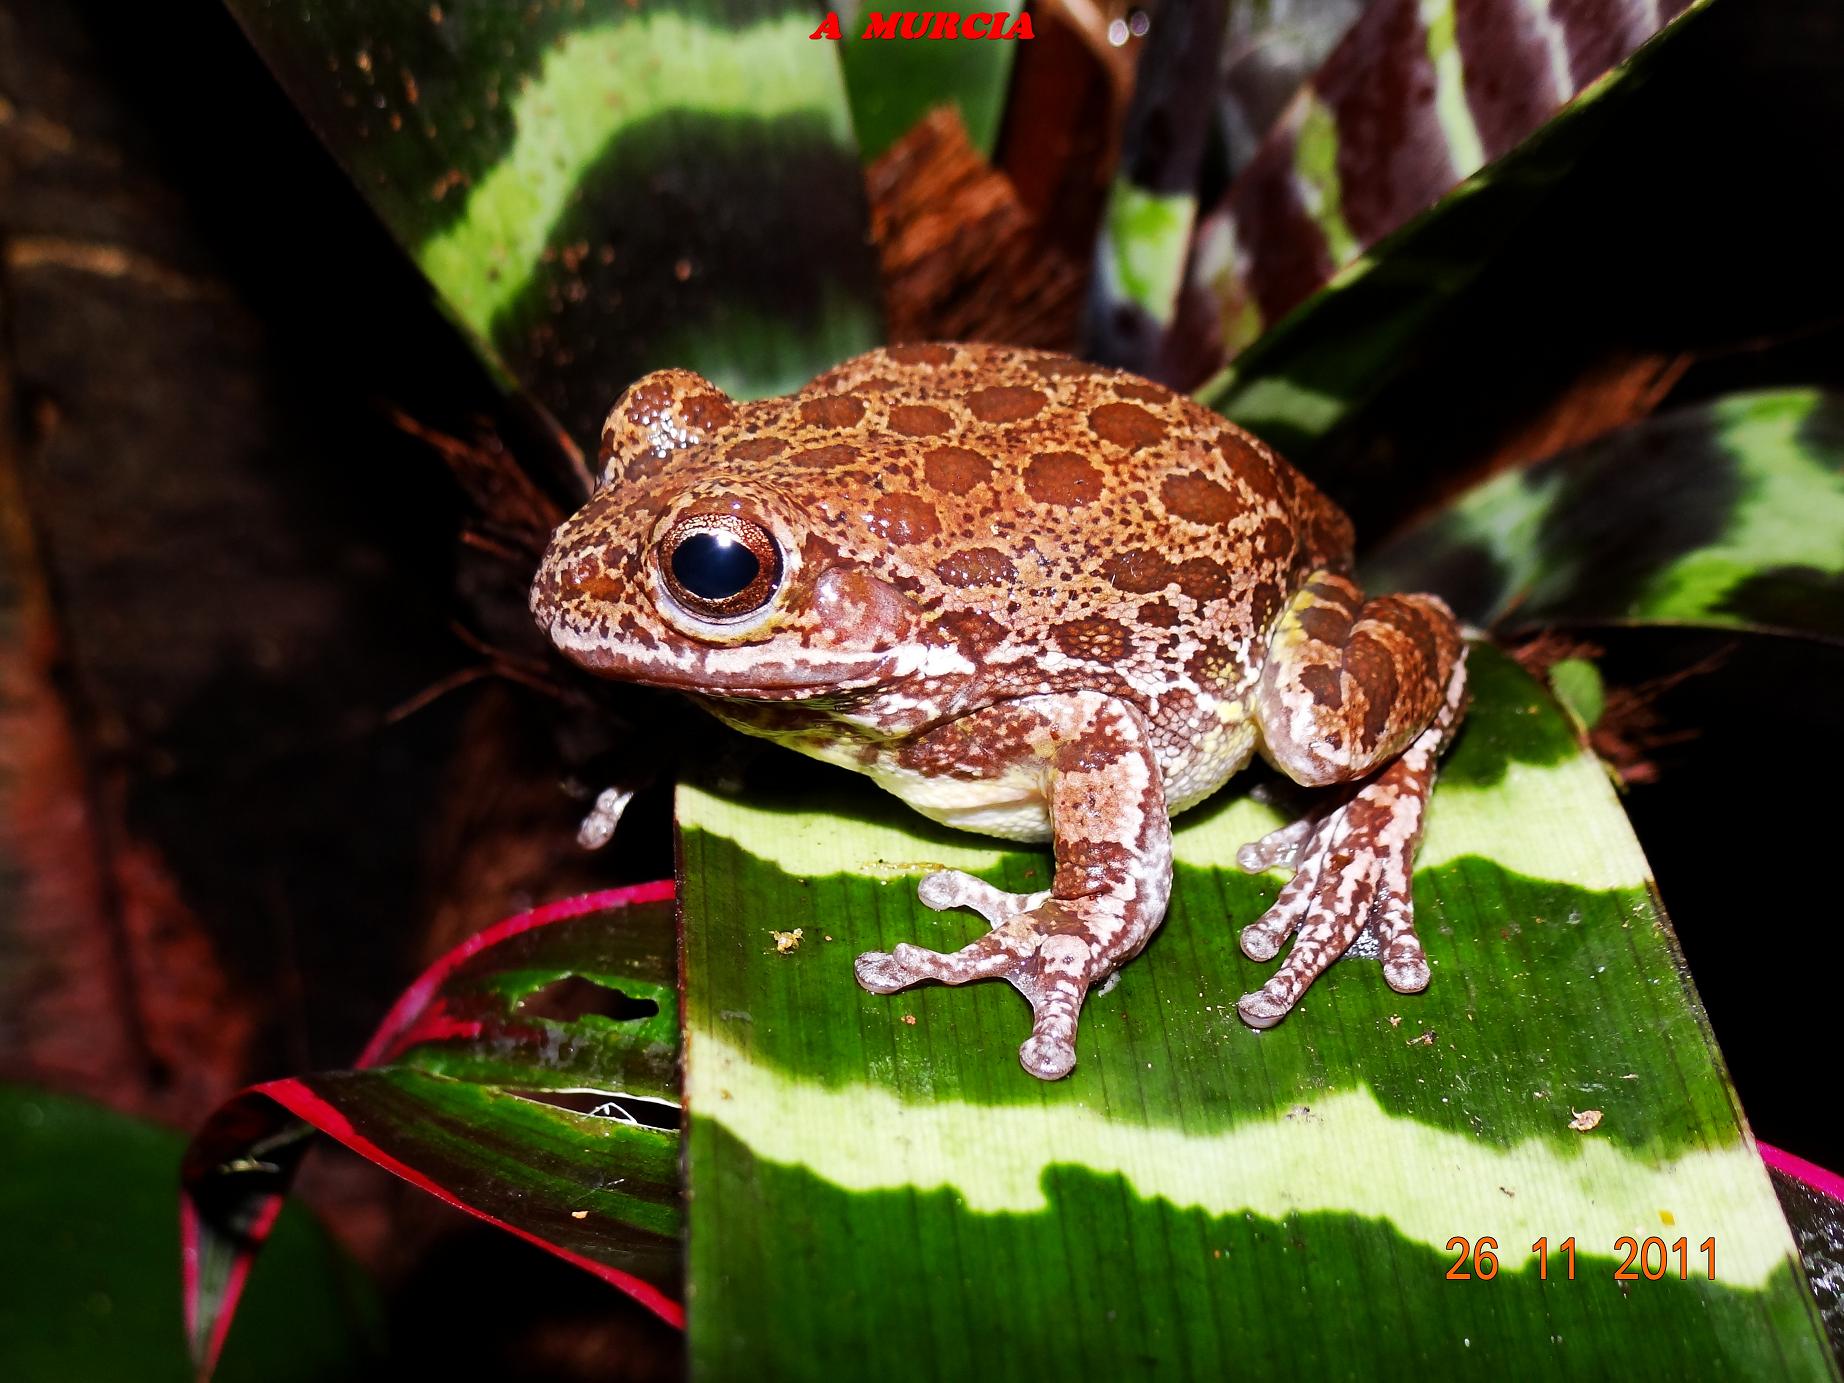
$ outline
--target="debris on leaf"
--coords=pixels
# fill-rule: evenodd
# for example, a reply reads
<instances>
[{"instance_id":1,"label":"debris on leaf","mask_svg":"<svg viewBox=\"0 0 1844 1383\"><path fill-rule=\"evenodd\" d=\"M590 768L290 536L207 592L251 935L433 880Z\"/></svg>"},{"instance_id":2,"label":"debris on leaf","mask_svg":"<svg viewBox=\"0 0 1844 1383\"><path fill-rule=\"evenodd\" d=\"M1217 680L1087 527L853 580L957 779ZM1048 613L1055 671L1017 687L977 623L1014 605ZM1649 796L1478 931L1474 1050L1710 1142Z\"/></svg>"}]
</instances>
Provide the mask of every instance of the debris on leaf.
<instances>
[{"instance_id":1,"label":"debris on leaf","mask_svg":"<svg viewBox=\"0 0 1844 1383\"><path fill-rule=\"evenodd\" d=\"M901 1018L902 1022L910 1026L915 1026L918 1021L915 1015L911 1014L904 1014Z\"/></svg>"},{"instance_id":2,"label":"debris on leaf","mask_svg":"<svg viewBox=\"0 0 1844 1383\"><path fill-rule=\"evenodd\" d=\"M803 937L803 929L797 928L790 931L784 931L771 929L771 935L774 939L776 954L786 954L799 948Z\"/></svg>"},{"instance_id":3,"label":"debris on leaf","mask_svg":"<svg viewBox=\"0 0 1844 1383\"><path fill-rule=\"evenodd\" d=\"M1424 1031L1414 1038L1409 1039L1405 1045L1416 1045L1433 1046L1436 1036L1436 1030L1431 1028Z\"/></svg>"},{"instance_id":4,"label":"debris on leaf","mask_svg":"<svg viewBox=\"0 0 1844 1383\"><path fill-rule=\"evenodd\" d=\"M1570 1121L1568 1126L1572 1129L1582 1132L1590 1131L1597 1127L1601 1121L1603 1116L1602 1111L1593 1109L1584 1111L1571 1111L1574 1117Z\"/></svg>"}]
</instances>

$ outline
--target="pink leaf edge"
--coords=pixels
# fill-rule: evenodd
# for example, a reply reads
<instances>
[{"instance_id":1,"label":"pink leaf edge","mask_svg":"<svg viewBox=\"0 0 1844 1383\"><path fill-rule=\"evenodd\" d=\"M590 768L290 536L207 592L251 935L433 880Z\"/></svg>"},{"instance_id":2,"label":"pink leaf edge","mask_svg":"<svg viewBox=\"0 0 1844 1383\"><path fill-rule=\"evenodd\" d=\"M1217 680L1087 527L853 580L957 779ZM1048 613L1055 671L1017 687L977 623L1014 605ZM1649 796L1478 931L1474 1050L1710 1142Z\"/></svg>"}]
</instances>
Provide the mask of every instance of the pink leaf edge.
<instances>
[{"instance_id":1,"label":"pink leaf edge","mask_svg":"<svg viewBox=\"0 0 1844 1383\"><path fill-rule=\"evenodd\" d=\"M1756 1146L1766 1165L1804 1184L1813 1190L1844 1205L1844 1177L1797 1156L1757 1139Z\"/></svg>"},{"instance_id":2,"label":"pink leaf edge","mask_svg":"<svg viewBox=\"0 0 1844 1383\"><path fill-rule=\"evenodd\" d=\"M377 1165L456 1208L531 1243L615 1286L675 1329L685 1328L685 1306L649 1282L551 1243L464 1202L452 1192L389 1155L354 1130L344 1116L298 1080L290 1078L250 1086L226 1102L226 1107L251 1098L272 1102ZM675 881L667 879L620 887L553 901L491 925L438 958L398 997L354 1064L359 1069L386 1063L402 1050L434 995L457 968L482 951L526 931L602 911L668 900L676 895ZM198 1362L198 1378L208 1378L216 1366L258 1249L271 1231L286 1197L280 1194L271 1197L248 1226L245 1245L228 1272L211 1331ZM180 1208L182 1287L187 1337L195 1338L201 1304L201 1222L191 1196L182 1192Z\"/></svg>"}]
</instances>

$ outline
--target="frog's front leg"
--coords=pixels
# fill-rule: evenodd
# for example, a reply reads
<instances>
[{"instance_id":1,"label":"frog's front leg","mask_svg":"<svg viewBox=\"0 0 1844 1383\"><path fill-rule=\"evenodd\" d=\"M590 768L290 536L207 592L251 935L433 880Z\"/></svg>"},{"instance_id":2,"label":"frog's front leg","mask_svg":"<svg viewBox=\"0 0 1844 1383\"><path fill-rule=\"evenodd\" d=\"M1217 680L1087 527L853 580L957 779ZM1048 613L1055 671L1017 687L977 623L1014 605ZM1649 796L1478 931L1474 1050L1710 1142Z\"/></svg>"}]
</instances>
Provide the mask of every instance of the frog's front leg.
<instances>
[{"instance_id":1,"label":"frog's front leg","mask_svg":"<svg viewBox=\"0 0 1844 1383\"><path fill-rule=\"evenodd\" d=\"M1054 842L1055 870L1049 891L1012 895L957 870L934 873L922 881L918 895L929 908L969 907L986 918L993 930L957 952L943 953L908 944L859 956L855 971L863 988L885 994L928 980L956 985L984 978L1005 978L1032 1004L1033 1030L1019 1050L1024 1069L1043 1079L1058 1079L1074 1067L1078 1014L1088 990L1138 952L1164 917L1172 880L1171 836L1161 775L1139 715L1119 700L1094 693L1034 697L993 706L935 732L911 751L933 779L944 773L969 784L1036 783Z\"/></svg>"},{"instance_id":2,"label":"frog's front leg","mask_svg":"<svg viewBox=\"0 0 1844 1383\"><path fill-rule=\"evenodd\" d=\"M1238 861L1251 873L1282 865L1297 871L1270 910L1242 932L1241 947L1254 960L1271 960L1289 933L1299 932L1285 963L1261 988L1239 999L1238 1012L1251 1026L1269 1027L1286 1015L1309 985L1369 928L1391 987L1413 993L1426 987L1430 971L1413 923L1410 873L1438 757L1459 722L1465 701L1464 645L1449 607L1432 595L1392 596L1368 601L1350 579L1324 571L1311 578L1276 623L1257 696L1256 711L1266 757L1296 781L1309 786L1354 785L1329 808L1242 848Z\"/></svg>"}]
</instances>

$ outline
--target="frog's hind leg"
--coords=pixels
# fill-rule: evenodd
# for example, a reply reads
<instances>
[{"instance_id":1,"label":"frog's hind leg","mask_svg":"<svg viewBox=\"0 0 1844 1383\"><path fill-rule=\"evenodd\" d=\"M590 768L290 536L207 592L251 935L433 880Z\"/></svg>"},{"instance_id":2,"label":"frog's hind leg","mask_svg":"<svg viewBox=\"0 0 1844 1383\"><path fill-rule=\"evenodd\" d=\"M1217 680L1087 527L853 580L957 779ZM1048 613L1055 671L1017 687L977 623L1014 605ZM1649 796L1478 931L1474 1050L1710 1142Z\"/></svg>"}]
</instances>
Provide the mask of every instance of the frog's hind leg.
<instances>
[{"instance_id":1,"label":"frog's hind leg","mask_svg":"<svg viewBox=\"0 0 1844 1383\"><path fill-rule=\"evenodd\" d=\"M1171 876L1170 830L1159 768L1137 714L1122 703L1090 692L1012 702L980 713L983 723L959 739L984 746L1009 744L1011 751L983 766L997 773L1023 759L1044 764L1057 863L1050 891L1013 895L959 871L939 871L922 880L918 896L932 910L966 906L984 916L992 930L956 952L944 953L909 944L858 956L855 973L864 989L887 994L928 980L954 985L1003 977L1027 999L1033 1010L1032 1033L1020 1048L1021 1065L1042 1079L1057 1079L1073 1069L1078 1015L1088 992L1139 951L1164 916Z\"/></svg>"},{"instance_id":2,"label":"frog's hind leg","mask_svg":"<svg viewBox=\"0 0 1844 1383\"><path fill-rule=\"evenodd\" d=\"M1237 861L1250 873L1283 866L1295 872L1271 909L1242 932L1241 947L1254 960L1271 960L1289 935L1298 933L1284 964L1260 989L1239 999L1238 1011L1251 1026L1269 1027L1286 1015L1313 981L1348 950L1378 955L1388 983L1399 992L1418 992L1429 983L1429 966L1413 924L1411 869L1439 756L1459 723L1465 700L1464 648L1446 606L1430 597L1392 597L1370 602L1345 578L1322 576L1312 581L1278 627L1264 678L1260 711L1267 755L1298 782L1346 785L1328 806L1241 848Z\"/></svg>"}]
</instances>

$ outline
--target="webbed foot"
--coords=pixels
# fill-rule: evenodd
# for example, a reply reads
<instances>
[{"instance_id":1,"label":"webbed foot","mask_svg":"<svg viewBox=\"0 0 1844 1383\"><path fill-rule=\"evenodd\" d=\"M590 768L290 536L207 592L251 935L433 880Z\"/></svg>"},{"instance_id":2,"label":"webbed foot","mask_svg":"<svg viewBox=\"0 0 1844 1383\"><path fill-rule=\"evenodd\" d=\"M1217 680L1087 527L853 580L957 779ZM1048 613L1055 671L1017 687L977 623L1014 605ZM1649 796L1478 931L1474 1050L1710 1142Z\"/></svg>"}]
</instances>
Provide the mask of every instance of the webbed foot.
<instances>
[{"instance_id":1,"label":"webbed foot","mask_svg":"<svg viewBox=\"0 0 1844 1383\"><path fill-rule=\"evenodd\" d=\"M890 993L930 980L953 986L988 978L1004 978L1026 998L1033 1010L1032 1034L1019 1048L1020 1063L1032 1074L1048 1081L1067 1075L1076 1062L1075 1039L1079 1012L1090 986L1106 977L1117 962L1106 959L1105 937L1119 929L1104 916L1105 904L1093 899L1053 900L1049 891L1013 895L960 871L940 871L923 878L917 894L934 911L965 906L981 914L993 927L989 933L956 952L943 953L904 943L890 952L867 952L856 958L855 971L860 986L874 993Z\"/></svg>"},{"instance_id":2,"label":"webbed foot","mask_svg":"<svg viewBox=\"0 0 1844 1383\"><path fill-rule=\"evenodd\" d=\"M1442 714L1399 757L1323 813L1301 819L1241 848L1237 862L1249 873L1283 866L1296 871L1272 907L1240 934L1241 949L1253 960L1271 960L1289 935L1298 933L1283 966L1258 990L1242 996L1237 1005L1242 1020L1259 1029L1275 1025L1294 1007L1311 983L1348 951L1378 956L1389 986L1401 993L1421 992L1430 982L1430 967L1414 925L1410 874L1438 757L1457 717L1460 695L1456 688Z\"/></svg>"}]
</instances>

